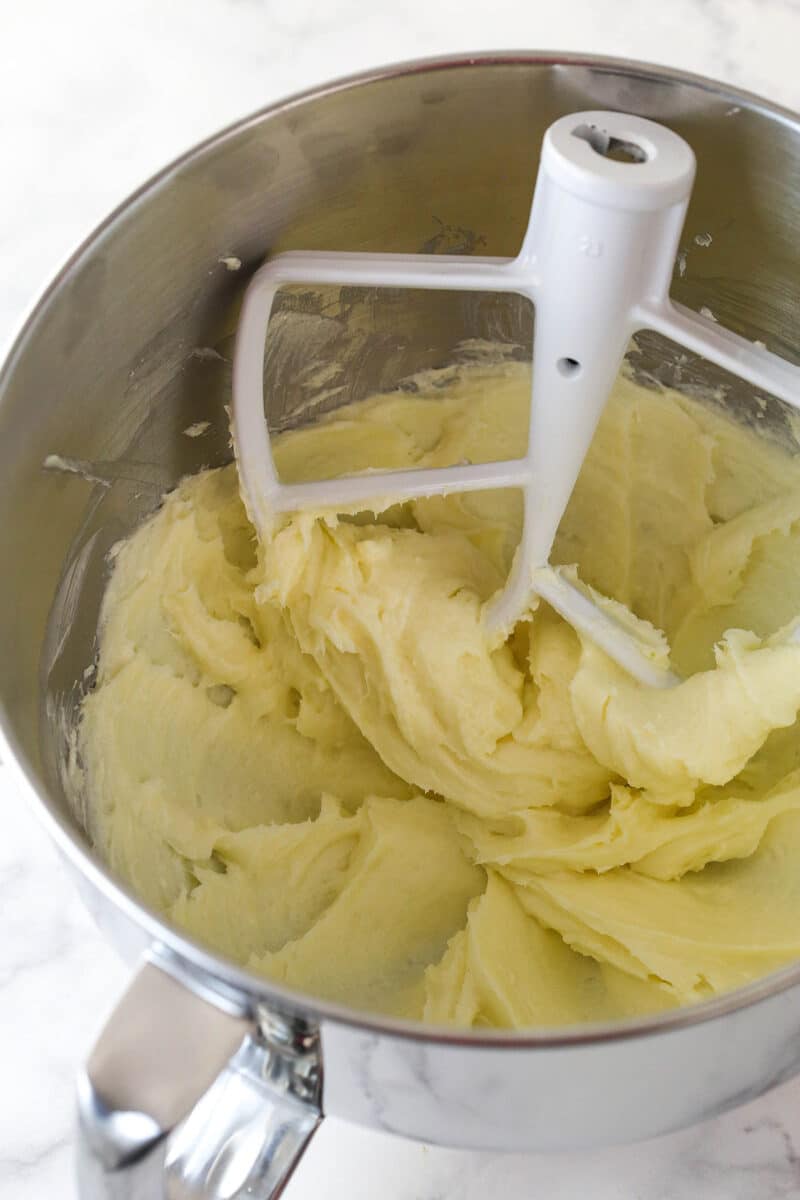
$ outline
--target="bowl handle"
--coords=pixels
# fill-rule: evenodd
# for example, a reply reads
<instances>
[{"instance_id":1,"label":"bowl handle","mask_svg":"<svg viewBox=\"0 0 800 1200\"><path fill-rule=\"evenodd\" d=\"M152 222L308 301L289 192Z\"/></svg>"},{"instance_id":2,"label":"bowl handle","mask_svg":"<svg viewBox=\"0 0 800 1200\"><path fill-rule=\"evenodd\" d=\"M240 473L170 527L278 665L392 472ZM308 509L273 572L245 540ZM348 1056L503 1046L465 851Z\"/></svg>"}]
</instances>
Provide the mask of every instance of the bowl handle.
<instances>
[{"instance_id":1,"label":"bowl handle","mask_svg":"<svg viewBox=\"0 0 800 1200\"><path fill-rule=\"evenodd\" d=\"M256 1200L272 1200L280 1194L321 1119L321 1072L317 1031L305 1021L263 1010L249 1011L234 998L227 1001L169 963L152 958L145 960L105 1026L78 1081L79 1130L78 1181L80 1200L232 1200L240 1195Z\"/></svg>"}]
</instances>

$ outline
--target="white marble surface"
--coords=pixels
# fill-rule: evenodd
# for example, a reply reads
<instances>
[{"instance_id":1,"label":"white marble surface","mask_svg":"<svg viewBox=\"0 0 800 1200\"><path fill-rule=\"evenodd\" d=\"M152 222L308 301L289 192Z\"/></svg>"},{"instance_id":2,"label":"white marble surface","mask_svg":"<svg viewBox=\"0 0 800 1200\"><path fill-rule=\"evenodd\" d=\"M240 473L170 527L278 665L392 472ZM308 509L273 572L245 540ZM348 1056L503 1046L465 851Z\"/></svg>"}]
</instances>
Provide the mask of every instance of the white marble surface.
<instances>
[{"instance_id":1,"label":"white marble surface","mask_svg":"<svg viewBox=\"0 0 800 1200\"><path fill-rule=\"evenodd\" d=\"M31 301L63 258L106 212L155 169L195 141L250 109L329 77L404 57L487 48L560 48L631 56L709 74L800 109L800 0L458 0L285 0L25 0L25 4L0 4L0 121L4 167L0 196L0 346L7 341ZM10 786L7 770L0 768L3 833L0 842L0 1198L11 1200L70 1200L72 1196L72 1074L124 982L124 971L83 913L43 834ZM469 1155L415 1145L328 1122L315 1140L287 1193L287 1199L475 1200L491 1193L513 1200L771 1200L800 1196L800 1081L716 1122L646 1145L568 1157Z\"/></svg>"}]
</instances>

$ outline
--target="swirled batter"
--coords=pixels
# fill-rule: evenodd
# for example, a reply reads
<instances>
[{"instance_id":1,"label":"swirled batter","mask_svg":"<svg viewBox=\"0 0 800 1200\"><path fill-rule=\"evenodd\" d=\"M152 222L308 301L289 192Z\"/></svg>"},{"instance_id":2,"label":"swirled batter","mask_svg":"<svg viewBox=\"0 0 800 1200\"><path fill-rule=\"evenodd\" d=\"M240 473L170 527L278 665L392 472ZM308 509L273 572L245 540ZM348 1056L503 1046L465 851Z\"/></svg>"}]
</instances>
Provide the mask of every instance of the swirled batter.
<instances>
[{"instance_id":1,"label":"swirled batter","mask_svg":"<svg viewBox=\"0 0 800 1200\"><path fill-rule=\"evenodd\" d=\"M510 491L420 500L371 514L308 513L279 520L271 537L259 545L240 502L235 467L187 478L119 550L105 600L97 684L84 703L80 740L96 845L146 902L202 941L270 979L357 1007L447 1024L516 1027L615 1018L697 1001L749 981L800 956L800 647L790 639L800 604L800 464L777 447L675 392L645 390L622 378L607 408L558 536L554 561L578 566L581 578L667 633L684 683L669 691L644 690L541 603L501 647L488 644L481 625L481 608L503 582L519 532L520 498ZM510 362L428 376L418 391L375 397L280 438L276 455L284 478L313 478L369 467L429 466L518 455L526 440L530 368Z\"/></svg>"}]
</instances>

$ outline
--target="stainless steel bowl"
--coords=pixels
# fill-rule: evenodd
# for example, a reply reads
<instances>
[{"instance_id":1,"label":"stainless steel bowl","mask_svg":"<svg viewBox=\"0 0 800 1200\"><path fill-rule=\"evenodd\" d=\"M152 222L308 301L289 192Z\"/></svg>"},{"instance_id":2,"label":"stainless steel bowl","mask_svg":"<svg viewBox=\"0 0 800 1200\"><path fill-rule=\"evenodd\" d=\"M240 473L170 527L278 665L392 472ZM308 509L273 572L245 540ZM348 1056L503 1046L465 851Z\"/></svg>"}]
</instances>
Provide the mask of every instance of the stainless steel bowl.
<instances>
[{"instance_id":1,"label":"stainless steel bowl","mask_svg":"<svg viewBox=\"0 0 800 1200\"><path fill-rule=\"evenodd\" d=\"M324 1112L414 1138L450 1145L516 1150L582 1146L651 1136L712 1115L754 1096L800 1070L800 965L707 1004L634 1023L523 1035L464 1034L379 1019L271 986L194 943L143 906L99 861L83 833L81 802L67 784L68 733L94 656L97 616L109 551L184 473L230 458L224 407L230 390L228 347L243 283L269 250L292 248L515 252L523 233L542 133L557 116L583 108L618 108L657 119L683 133L696 151L700 173L685 232L686 268L676 272L673 295L692 308L710 307L723 323L797 361L794 300L800 278L800 119L700 78L621 61L515 53L414 63L331 85L258 114L196 148L143 187L96 232L60 273L20 333L0 378L0 555L7 583L0 593L2 749L60 848L100 928L139 969L80 1080L84 1195L199 1197L272 1194L291 1170ZM452 357L463 338L492 337L529 353L532 315L521 304L488 296L327 296L307 290L284 298L280 336L272 349L273 424L283 426ZM638 370L696 388L716 380L644 339L634 359ZM344 366L335 400L302 371L301 346L333 349ZM777 404L767 422L769 434L792 440ZM181 431L201 419L212 422L209 437L190 440ZM42 470L52 453L71 462L76 474ZM731 393L746 420L747 390ZM696 247L694 234L712 232L711 246ZM241 271L227 270L222 257L241 258Z\"/></svg>"}]
</instances>

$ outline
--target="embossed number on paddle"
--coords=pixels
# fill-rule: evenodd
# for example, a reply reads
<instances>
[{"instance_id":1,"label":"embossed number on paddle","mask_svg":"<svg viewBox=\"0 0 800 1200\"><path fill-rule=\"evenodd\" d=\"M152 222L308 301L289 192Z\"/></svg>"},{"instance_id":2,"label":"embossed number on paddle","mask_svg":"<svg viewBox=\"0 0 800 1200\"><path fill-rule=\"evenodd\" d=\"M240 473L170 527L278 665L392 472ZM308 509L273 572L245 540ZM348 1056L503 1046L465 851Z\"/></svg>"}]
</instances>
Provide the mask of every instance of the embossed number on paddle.
<instances>
[{"instance_id":1,"label":"embossed number on paddle","mask_svg":"<svg viewBox=\"0 0 800 1200\"><path fill-rule=\"evenodd\" d=\"M582 235L579 240L578 245L579 251L586 256L594 258L600 257L603 253L604 247L602 241L591 237L588 235Z\"/></svg>"}]
</instances>

